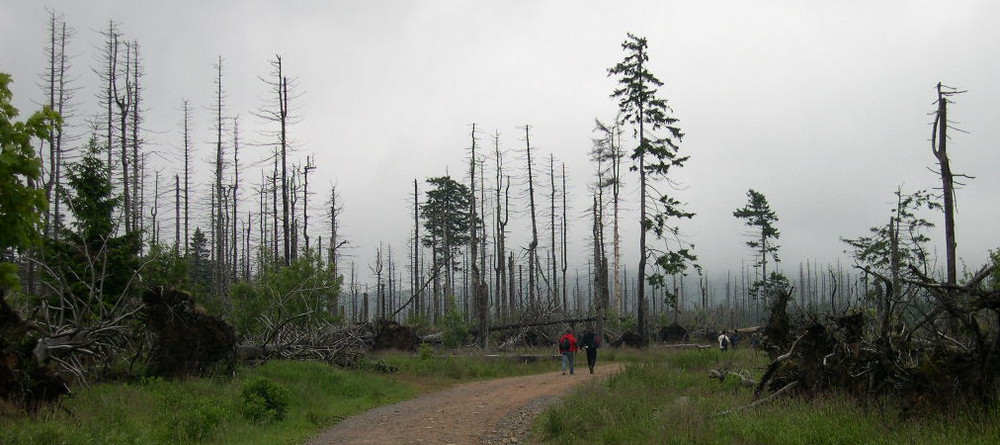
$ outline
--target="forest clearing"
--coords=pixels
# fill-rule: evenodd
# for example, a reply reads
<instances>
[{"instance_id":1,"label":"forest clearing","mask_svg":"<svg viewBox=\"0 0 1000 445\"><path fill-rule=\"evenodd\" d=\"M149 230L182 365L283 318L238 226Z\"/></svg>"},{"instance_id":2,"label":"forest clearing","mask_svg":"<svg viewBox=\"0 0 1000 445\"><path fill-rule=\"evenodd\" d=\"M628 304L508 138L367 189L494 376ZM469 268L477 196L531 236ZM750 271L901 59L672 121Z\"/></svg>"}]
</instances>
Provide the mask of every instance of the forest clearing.
<instances>
[{"instance_id":1,"label":"forest clearing","mask_svg":"<svg viewBox=\"0 0 1000 445\"><path fill-rule=\"evenodd\" d=\"M171 2L99 3L11 1L0 21L0 268L0 443L260 443L316 441L500 443L994 443L1000 400L1000 174L998 59L992 56L1000 29L982 18L1000 16L1000 4L959 0L946 11L915 4L888 7L852 3L810 8L789 1L753 8L735 0L716 6L631 0L645 15L593 6L557 12L552 4L445 5L436 1L348 6L340 2L285 8L267 1L219 1L241 12L237 23L214 4L191 9ZM601 352L597 375L564 376L554 370L576 350L574 333Z\"/></svg>"}]
</instances>

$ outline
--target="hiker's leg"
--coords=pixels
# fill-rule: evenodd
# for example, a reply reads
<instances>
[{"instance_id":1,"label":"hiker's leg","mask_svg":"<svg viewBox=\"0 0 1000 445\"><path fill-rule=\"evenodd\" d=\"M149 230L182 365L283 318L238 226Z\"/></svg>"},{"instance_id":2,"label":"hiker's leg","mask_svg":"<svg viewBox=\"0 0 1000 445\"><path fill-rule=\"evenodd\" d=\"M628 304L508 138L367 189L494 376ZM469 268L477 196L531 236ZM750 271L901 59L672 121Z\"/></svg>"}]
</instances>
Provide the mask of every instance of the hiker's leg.
<instances>
[{"instance_id":1,"label":"hiker's leg","mask_svg":"<svg viewBox=\"0 0 1000 445\"><path fill-rule=\"evenodd\" d=\"M564 375L567 369L568 353L564 352L561 359L562 366L561 368Z\"/></svg>"},{"instance_id":2,"label":"hiker's leg","mask_svg":"<svg viewBox=\"0 0 1000 445\"><path fill-rule=\"evenodd\" d=\"M567 354L569 358L569 366L570 374L574 374L574 364L575 354L571 352L569 353L567 353Z\"/></svg>"}]
</instances>

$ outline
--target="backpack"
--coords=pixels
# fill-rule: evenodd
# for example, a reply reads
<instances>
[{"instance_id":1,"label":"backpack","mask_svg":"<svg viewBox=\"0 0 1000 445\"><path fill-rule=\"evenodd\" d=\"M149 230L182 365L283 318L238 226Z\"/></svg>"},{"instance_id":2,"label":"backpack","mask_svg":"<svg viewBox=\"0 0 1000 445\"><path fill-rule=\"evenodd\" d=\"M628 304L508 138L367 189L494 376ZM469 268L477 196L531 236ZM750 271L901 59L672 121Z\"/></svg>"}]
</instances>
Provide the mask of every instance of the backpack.
<instances>
[{"instance_id":1,"label":"backpack","mask_svg":"<svg viewBox=\"0 0 1000 445\"><path fill-rule=\"evenodd\" d=\"M570 349L570 341L568 337L563 337L559 342L559 347L560 351L569 351Z\"/></svg>"}]
</instances>

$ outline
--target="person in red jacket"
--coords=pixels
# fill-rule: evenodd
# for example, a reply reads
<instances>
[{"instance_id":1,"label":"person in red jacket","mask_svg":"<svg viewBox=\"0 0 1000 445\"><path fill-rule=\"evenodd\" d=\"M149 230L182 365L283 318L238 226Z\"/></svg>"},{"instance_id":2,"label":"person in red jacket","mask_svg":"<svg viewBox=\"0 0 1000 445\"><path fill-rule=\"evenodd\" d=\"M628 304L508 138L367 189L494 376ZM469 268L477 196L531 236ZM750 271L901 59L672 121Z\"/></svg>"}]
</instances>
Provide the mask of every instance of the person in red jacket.
<instances>
[{"instance_id":1,"label":"person in red jacket","mask_svg":"<svg viewBox=\"0 0 1000 445\"><path fill-rule=\"evenodd\" d=\"M574 358L578 348L576 338L573 336L572 329L567 329L558 342L560 352L562 356L562 372L565 376L568 364L569 374L574 375Z\"/></svg>"}]
</instances>

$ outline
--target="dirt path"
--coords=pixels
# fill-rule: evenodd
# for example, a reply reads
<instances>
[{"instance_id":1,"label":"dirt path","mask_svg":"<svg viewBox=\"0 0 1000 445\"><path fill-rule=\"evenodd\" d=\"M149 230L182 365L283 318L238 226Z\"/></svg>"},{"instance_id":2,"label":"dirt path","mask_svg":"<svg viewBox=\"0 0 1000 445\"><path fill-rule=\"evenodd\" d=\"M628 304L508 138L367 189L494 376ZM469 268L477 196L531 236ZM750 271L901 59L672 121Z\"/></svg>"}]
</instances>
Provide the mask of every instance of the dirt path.
<instances>
[{"instance_id":1,"label":"dirt path","mask_svg":"<svg viewBox=\"0 0 1000 445\"><path fill-rule=\"evenodd\" d=\"M406 401L377 408L345 420L311 440L308 444L489 444L516 443L525 437L532 419L551 401L580 384L593 383L623 369L619 363L598 364L594 375L589 374L585 365L574 375L563 375L559 372L462 384L444 391L428 394Z\"/></svg>"}]
</instances>

